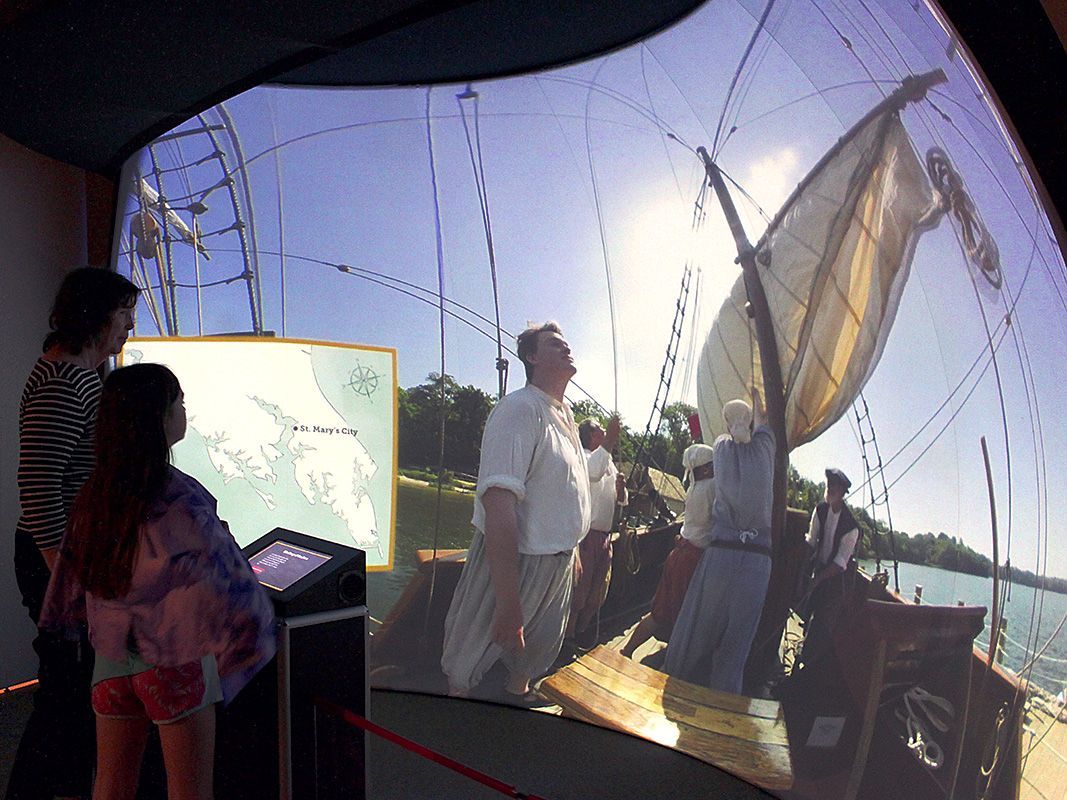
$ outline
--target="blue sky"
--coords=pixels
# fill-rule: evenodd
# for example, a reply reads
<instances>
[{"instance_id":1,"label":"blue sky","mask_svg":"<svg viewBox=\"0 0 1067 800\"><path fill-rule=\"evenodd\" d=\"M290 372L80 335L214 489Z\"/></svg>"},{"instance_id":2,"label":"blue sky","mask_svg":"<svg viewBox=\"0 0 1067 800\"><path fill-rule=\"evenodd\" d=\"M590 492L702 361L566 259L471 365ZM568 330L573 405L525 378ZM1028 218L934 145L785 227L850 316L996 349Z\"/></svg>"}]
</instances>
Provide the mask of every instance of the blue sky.
<instances>
[{"instance_id":1,"label":"blue sky","mask_svg":"<svg viewBox=\"0 0 1067 800\"><path fill-rule=\"evenodd\" d=\"M529 320L558 319L579 358L577 382L607 407L617 403L629 426L643 429L658 379L685 260L702 269L698 341L738 274L734 246L713 199L699 235L690 234L690 218L702 174L694 155L663 134L670 129L689 144L710 146L735 70L764 5L746 0L709 4L667 32L603 58L546 73L478 83L481 148L494 234L502 326L515 333ZM968 69L930 13L907 2L777 2L730 99L719 163L771 216L821 155L906 72L942 67L950 78L925 105L904 111L903 120L921 156L933 144L949 151L999 247L1008 290L1023 288L1010 332L998 352L1011 458L1012 563L1037 572L1046 519L1052 524L1048 571L1067 576L1061 523L1067 510L1058 492L1044 492L1063 472L1067 440L1057 414L1067 396L1056 374L1067 353L1064 265L1012 151ZM252 203L242 198L241 217L256 226L267 328L282 333L281 250L286 253L285 334L397 347L401 385L413 385L440 368L437 309L397 292L296 256L371 269L437 291L437 263L426 123L426 88L308 90L264 86L227 101L246 158ZM990 368L961 409L970 380L928 428L907 444L958 383L987 343L981 308L993 328L1006 316L1003 298L977 297L948 221L921 240L899 314L879 368L865 390L884 459L903 452L886 468L895 526L911 532L945 531L988 555L990 526L979 435L989 438L1005 552L1008 523L1007 451L994 372ZM482 219L456 95L464 86L439 86L430 93L431 130L441 215L445 294L491 319L493 307ZM495 390L495 342L450 319L446 325L446 370L463 382ZM793 464L814 480L829 463L862 480L861 457L850 415L817 440L793 452ZM242 282L203 290L204 332L240 331L249 327L247 296ZM235 233L206 238L213 260L199 263L203 282L227 278L241 271ZM213 185L221 173L211 159L164 175L165 193L172 198ZM188 164L211 154L206 137L196 134L154 148L164 168ZM235 217L224 190L205 199L204 232L226 227ZM197 334L195 291L179 290L182 333ZM751 203L735 195L752 242L766 226ZM605 250L614 289L618 370L613 363ZM174 245L180 280L193 282L192 248ZM683 386L681 362L670 398L696 402L695 385ZM137 334L155 334L150 315L141 309ZM599 233L590 160L595 174L604 238ZM521 366L512 358L511 389L522 381ZM957 409L959 414L934 443L930 442Z\"/></svg>"}]
</instances>

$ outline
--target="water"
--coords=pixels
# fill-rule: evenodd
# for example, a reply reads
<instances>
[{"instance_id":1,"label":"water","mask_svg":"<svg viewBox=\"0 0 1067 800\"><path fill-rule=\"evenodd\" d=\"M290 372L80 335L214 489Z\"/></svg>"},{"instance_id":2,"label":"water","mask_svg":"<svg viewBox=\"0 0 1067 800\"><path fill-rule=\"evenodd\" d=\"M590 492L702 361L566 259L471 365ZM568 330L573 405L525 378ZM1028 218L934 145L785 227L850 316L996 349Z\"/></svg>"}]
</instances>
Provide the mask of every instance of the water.
<instances>
[{"instance_id":1,"label":"water","mask_svg":"<svg viewBox=\"0 0 1067 800\"><path fill-rule=\"evenodd\" d=\"M436 487L401 480L398 484L397 493L394 568L391 572L368 572L368 605L371 615L378 620L383 620L416 572L416 550L433 548L436 513ZM473 494L444 491L442 495L441 529L438 538L438 549L468 548L473 530L470 523L473 510Z\"/></svg>"},{"instance_id":2,"label":"water","mask_svg":"<svg viewBox=\"0 0 1067 800\"><path fill-rule=\"evenodd\" d=\"M1041 592L1033 588L1014 584L1003 614L1007 622L1004 665L1017 672L1032 655L1033 651L1044 646L1067 611L1067 595L1047 591ZM992 611L992 579L954 572L928 566L900 563L899 568L900 593L910 600L916 585L923 585L923 603L934 605L955 605L959 599L968 605L981 605ZM1067 686L1067 624L1033 668L1032 682L1056 694ZM987 612L985 630L977 637L980 643L988 646L990 618ZM870 573L874 571L874 561L861 561L861 566ZM892 587L892 572L890 563L890 583ZM883 560L883 570L888 567Z\"/></svg>"}]
</instances>

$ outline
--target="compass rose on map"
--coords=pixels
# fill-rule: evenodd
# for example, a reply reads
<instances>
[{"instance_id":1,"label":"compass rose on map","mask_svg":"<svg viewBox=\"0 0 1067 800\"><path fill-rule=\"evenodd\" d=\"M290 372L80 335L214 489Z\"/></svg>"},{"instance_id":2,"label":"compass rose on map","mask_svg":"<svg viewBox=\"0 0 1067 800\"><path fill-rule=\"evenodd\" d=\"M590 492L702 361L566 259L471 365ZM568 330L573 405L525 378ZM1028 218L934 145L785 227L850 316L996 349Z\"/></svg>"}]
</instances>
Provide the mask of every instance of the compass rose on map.
<instances>
[{"instance_id":1,"label":"compass rose on map","mask_svg":"<svg viewBox=\"0 0 1067 800\"><path fill-rule=\"evenodd\" d=\"M378 388L380 375L372 369L356 362L356 366L351 372L346 387L350 389L356 394L370 398Z\"/></svg>"}]
</instances>

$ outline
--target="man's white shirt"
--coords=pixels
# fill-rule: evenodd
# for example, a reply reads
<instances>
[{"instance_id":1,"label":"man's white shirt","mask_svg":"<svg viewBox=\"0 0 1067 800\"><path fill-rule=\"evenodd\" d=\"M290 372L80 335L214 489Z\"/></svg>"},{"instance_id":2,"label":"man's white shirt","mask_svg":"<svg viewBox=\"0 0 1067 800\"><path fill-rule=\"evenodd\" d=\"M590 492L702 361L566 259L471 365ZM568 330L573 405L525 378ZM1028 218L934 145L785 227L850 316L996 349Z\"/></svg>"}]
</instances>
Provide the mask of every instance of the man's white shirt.
<instances>
[{"instance_id":1,"label":"man's white shirt","mask_svg":"<svg viewBox=\"0 0 1067 800\"><path fill-rule=\"evenodd\" d=\"M530 384L500 399L488 418L482 438L481 456L472 524L485 533L485 514L482 497L488 488L504 488L517 497L518 553L533 555L553 554L573 549L589 530L591 518L590 482L585 450L581 445L570 408Z\"/></svg>"},{"instance_id":2,"label":"man's white shirt","mask_svg":"<svg viewBox=\"0 0 1067 800\"><path fill-rule=\"evenodd\" d=\"M826 526L826 531L822 538L816 562L821 566L827 565L832 562L845 569L858 541L859 531L855 528L845 534L837 553L833 551L837 526L840 519L840 512L835 512L831 507L827 509ZM807 539L808 543L814 548L818 539L820 525L817 510L813 513Z\"/></svg>"},{"instance_id":3,"label":"man's white shirt","mask_svg":"<svg viewBox=\"0 0 1067 800\"><path fill-rule=\"evenodd\" d=\"M619 473L617 468L613 462L610 453L602 447L598 447L587 455L587 465L590 483L591 515L590 529L603 532L610 531L614 518L615 508L617 504L616 477Z\"/></svg>"}]
</instances>

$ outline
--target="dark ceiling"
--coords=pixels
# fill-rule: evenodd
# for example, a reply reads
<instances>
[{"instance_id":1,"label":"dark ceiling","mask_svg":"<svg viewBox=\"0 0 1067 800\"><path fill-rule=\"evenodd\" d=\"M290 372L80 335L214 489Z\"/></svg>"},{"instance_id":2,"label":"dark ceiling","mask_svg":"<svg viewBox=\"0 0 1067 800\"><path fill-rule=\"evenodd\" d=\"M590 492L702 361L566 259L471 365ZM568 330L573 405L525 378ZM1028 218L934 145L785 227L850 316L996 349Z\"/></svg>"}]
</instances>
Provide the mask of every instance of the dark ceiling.
<instances>
[{"instance_id":1,"label":"dark ceiling","mask_svg":"<svg viewBox=\"0 0 1067 800\"><path fill-rule=\"evenodd\" d=\"M0 132L49 156L101 173L114 174L132 153L198 112L251 87L273 80L308 84L357 85L427 83L521 72L576 60L619 47L660 30L699 6L701 0L660 0L656 2L567 0L364 0L350 3L337 0L140 0L133 2L66 0L22 0L0 37Z\"/></svg>"},{"instance_id":2,"label":"dark ceiling","mask_svg":"<svg viewBox=\"0 0 1067 800\"><path fill-rule=\"evenodd\" d=\"M96 172L114 176L128 156L155 137L220 101L262 82L363 85L452 81L520 72L581 59L638 40L680 19L700 3L696 0L610 0L453 0L446 2L383 0L343 3L336 0L275 0L269 3L244 0L96 0L8 0L0 10L0 132L44 154ZM940 0L943 9L977 60L1007 112L1062 219L1067 211L1067 174L1062 139L1067 128L1065 48L1039 0ZM1047 0L1052 17L1062 24L1061 0Z\"/></svg>"}]
</instances>

